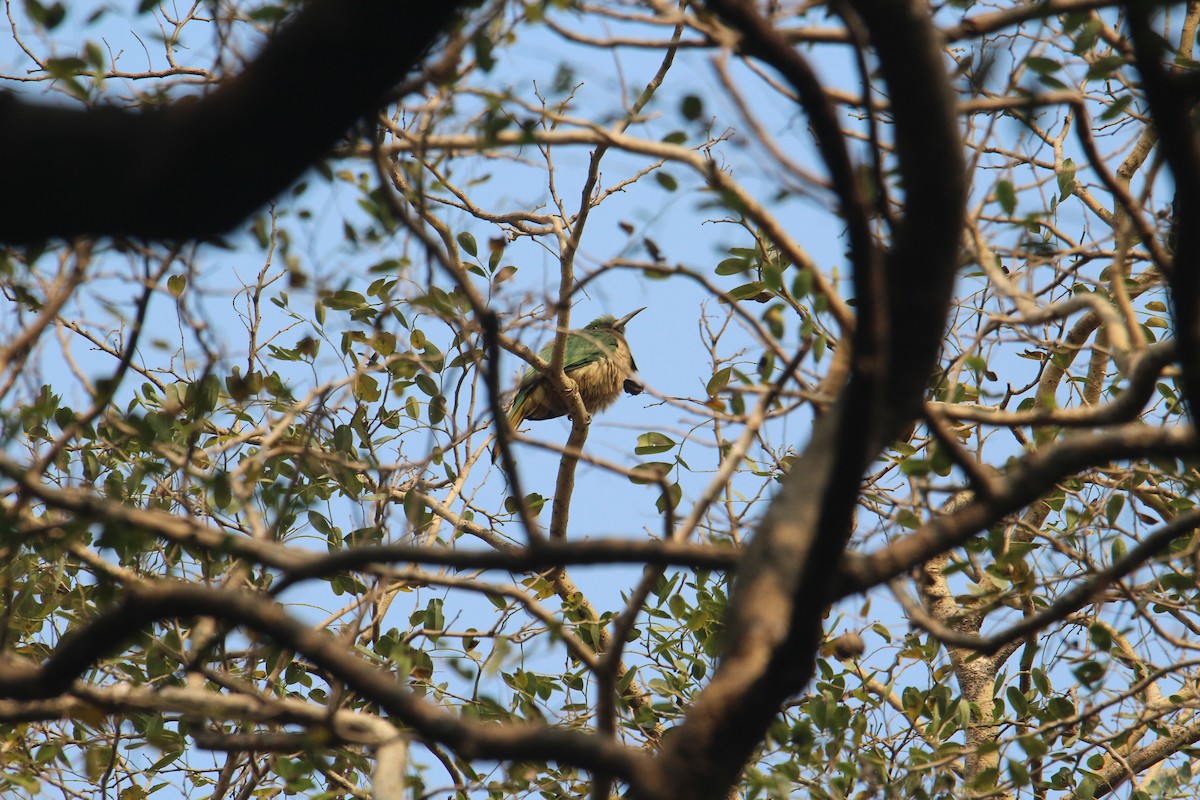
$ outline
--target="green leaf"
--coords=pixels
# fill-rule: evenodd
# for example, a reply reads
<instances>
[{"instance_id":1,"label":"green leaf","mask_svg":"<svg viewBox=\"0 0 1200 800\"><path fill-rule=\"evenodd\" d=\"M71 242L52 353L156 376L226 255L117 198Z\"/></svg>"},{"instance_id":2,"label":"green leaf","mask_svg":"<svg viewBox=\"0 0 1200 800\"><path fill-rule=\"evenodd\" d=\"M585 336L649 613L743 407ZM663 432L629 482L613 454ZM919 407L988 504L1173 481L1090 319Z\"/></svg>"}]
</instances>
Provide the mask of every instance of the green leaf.
<instances>
[{"instance_id":1,"label":"green leaf","mask_svg":"<svg viewBox=\"0 0 1200 800\"><path fill-rule=\"evenodd\" d=\"M1015 193L1012 184L1006 180L1002 180L996 185L995 192L996 199L1000 204L1005 213L1011 216L1015 212L1016 206L1016 202Z\"/></svg>"},{"instance_id":2,"label":"green leaf","mask_svg":"<svg viewBox=\"0 0 1200 800\"><path fill-rule=\"evenodd\" d=\"M373 349L381 356L386 358L395 353L396 347L396 336L390 332L384 331L379 331L371 336L369 342Z\"/></svg>"},{"instance_id":3,"label":"green leaf","mask_svg":"<svg viewBox=\"0 0 1200 800\"><path fill-rule=\"evenodd\" d=\"M418 419L420 415L420 402L414 397L410 395L405 404L405 413L412 419Z\"/></svg>"},{"instance_id":4,"label":"green leaf","mask_svg":"<svg viewBox=\"0 0 1200 800\"><path fill-rule=\"evenodd\" d=\"M323 515L316 511L310 510L307 515L310 523L317 532L325 536L329 535L333 529L328 520Z\"/></svg>"},{"instance_id":5,"label":"green leaf","mask_svg":"<svg viewBox=\"0 0 1200 800\"><path fill-rule=\"evenodd\" d=\"M419 526L425 513L425 505L418 492L414 490L409 490L404 496L402 503L406 518L409 523L414 529Z\"/></svg>"},{"instance_id":6,"label":"green leaf","mask_svg":"<svg viewBox=\"0 0 1200 800\"><path fill-rule=\"evenodd\" d=\"M231 486L226 473L219 473L214 480L212 489L213 493L213 502L216 507L222 510L228 509L232 501Z\"/></svg>"},{"instance_id":7,"label":"green leaf","mask_svg":"<svg viewBox=\"0 0 1200 800\"><path fill-rule=\"evenodd\" d=\"M1115 494L1107 501L1105 509L1105 516L1110 526L1115 525L1116 520L1123 508L1125 502L1125 498L1123 494Z\"/></svg>"},{"instance_id":8,"label":"green leaf","mask_svg":"<svg viewBox=\"0 0 1200 800\"><path fill-rule=\"evenodd\" d=\"M1095 43L1102 26L1101 20L1097 18L1093 18L1085 21L1075 38L1072 53L1076 55L1082 55L1093 47Z\"/></svg>"},{"instance_id":9,"label":"green leaf","mask_svg":"<svg viewBox=\"0 0 1200 800\"><path fill-rule=\"evenodd\" d=\"M676 446L676 442L664 434L656 432L648 432L637 437L637 445L634 451L636 455L650 455L665 452Z\"/></svg>"},{"instance_id":10,"label":"green leaf","mask_svg":"<svg viewBox=\"0 0 1200 800\"><path fill-rule=\"evenodd\" d=\"M502 258L504 253L504 240L502 239L494 239L489 242L490 255L488 261L488 270L494 272L500 264Z\"/></svg>"},{"instance_id":11,"label":"green leaf","mask_svg":"<svg viewBox=\"0 0 1200 800\"><path fill-rule=\"evenodd\" d=\"M660 513L666 513L668 505L672 510L678 506L682 496L682 491L679 483L675 483L670 486L666 495L660 497L656 502L656 506Z\"/></svg>"},{"instance_id":12,"label":"green leaf","mask_svg":"<svg viewBox=\"0 0 1200 800\"><path fill-rule=\"evenodd\" d=\"M1067 84L1051 75L1041 74L1038 78L1039 83L1049 88L1056 90L1064 90L1068 89Z\"/></svg>"},{"instance_id":13,"label":"green leaf","mask_svg":"<svg viewBox=\"0 0 1200 800\"><path fill-rule=\"evenodd\" d=\"M107 60L104 52L99 45L92 41L88 41L85 45L85 52L89 63L98 70L102 70L106 67Z\"/></svg>"},{"instance_id":14,"label":"green leaf","mask_svg":"<svg viewBox=\"0 0 1200 800\"><path fill-rule=\"evenodd\" d=\"M1105 122L1113 120L1124 113L1126 108L1130 105L1133 99L1133 95L1127 94L1117 98L1100 116L1100 120Z\"/></svg>"},{"instance_id":15,"label":"green leaf","mask_svg":"<svg viewBox=\"0 0 1200 800\"><path fill-rule=\"evenodd\" d=\"M706 391L709 396L713 397L720 393L728 384L733 370L729 366L718 371L711 377L706 386Z\"/></svg>"},{"instance_id":16,"label":"green leaf","mask_svg":"<svg viewBox=\"0 0 1200 800\"><path fill-rule=\"evenodd\" d=\"M1075 181L1076 169L1073 160L1069 158L1065 158L1057 174L1057 180L1060 193L1060 201L1068 198L1075 187Z\"/></svg>"},{"instance_id":17,"label":"green leaf","mask_svg":"<svg viewBox=\"0 0 1200 800\"><path fill-rule=\"evenodd\" d=\"M249 17L258 22L277 22L285 18L287 13L284 8L277 6L266 6L250 12Z\"/></svg>"},{"instance_id":18,"label":"green leaf","mask_svg":"<svg viewBox=\"0 0 1200 800\"><path fill-rule=\"evenodd\" d=\"M430 600L426 607L424 617L425 627L432 630L443 630L445 626L445 622L443 614L443 600L436 598Z\"/></svg>"},{"instance_id":19,"label":"green leaf","mask_svg":"<svg viewBox=\"0 0 1200 800\"><path fill-rule=\"evenodd\" d=\"M1121 67L1124 63L1124 57L1119 55L1108 55L1096 59L1089 67L1086 74L1086 80L1105 79L1114 71Z\"/></svg>"},{"instance_id":20,"label":"green leaf","mask_svg":"<svg viewBox=\"0 0 1200 800\"><path fill-rule=\"evenodd\" d=\"M668 173L663 171L659 171L654 174L656 180L662 188L669 192L673 192L677 190L678 184L675 178Z\"/></svg>"},{"instance_id":21,"label":"green leaf","mask_svg":"<svg viewBox=\"0 0 1200 800\"><path fill-rule=\"evenodd\" d=\"M414 378L419 389L427 395L431 397L436 396L439 392L437 383L426 374L420 373Z\"/></svg>"},{"instance_id":22,"label":"green leaf","mask_svg":"<svg viewBox=\"0 0 1200 800\"><path fill-rule=\"evenodd\" d=\"M670 473L676 465L664 462L646 462L635 465L630 472L630 481L637 485L656 483L664 476Z\"/></svg>"},{"instance_id":23,"label":"green leaf","mask_svg":"<svg viewBox=\"0 0 1200 800\"><path fill-rule=\"evenodd\" d=\"M1030 782L1030 774L1025 764L1021 761L1017 759L1007 759L1009 775L1013 783L1017 786L1027 786Z\"/></svg>"},{"instance_id":24,"label":"green leaf","mask_svg":"<svg viewBox=\"0 0 1200 800\"><path fill-rule=\"evenodd\" d=\"M470 232L464 231L458 234L456 239L460 247L472 257L476 257L478 253L478 249L476 240Z\"/></svg>"},{"instance_id":25,"label":"green leaf","mask_svg":"<svg viewBox=\"0 0 1200 800\"><path fill-rule=\"evenodd\" d=\"M36 0L26 0L25 5L26 12L30 18L48 30L52 30L60 24L65 17L66 10L62 3L56 2L46 7Z\"/></svg>"},{"instance_id":26,"label":"green leaf","mask_svg":"<svg viewBox=\"0 0 1200 800\"><path fill-rule=\"evenodd\" d=\"M365 374L359 376L354 382L353 387L353 392L355 397L364 402L375 402L379 400L381 396L381 390L378 382L374 376Z\"/></svg>"},{"instance_id":27,"label":"green leaf","mask_svg":"<svg viewBox=\"0 0 1200 800\"><path fill-rule=\"evenodd\" d=\"M771 291L778 292L782 290L782 266L777 262L769 262L762 265L761 271L763 282Z\"/></svg>"},{"instance_id":28,"label":"green leaf","mask_svg":"<svg viewBox=\"0 0 1200 800\"><path fill-rule=\"evenodd\" d=\"M703 113L703 103L700 97L693 95L687 95L682 99L680 108L681 112L685 119L692 121L698 120Z\"/></svg>"},{"instance_id":29,"label":"green leaf","mask_svg":"<svg viewBox=\"0 0 1200 800\"><path fill-rule=\"evenodd\" d=\"M108 770L112 757L112 748L94 745L86 749L84 763L86 774L90 780L96 781Z\"/></svg>"},{"instance_id":30,"label":"green leaf","mask_svg":"<svg viewBox=\"0 0 1200 800\"><path fill-rule=\"evenodd\" d=\"M324 298L322 302L327 307L332 310L352 310L360 307L366 305L366 298L361 294L357 292L346 290L342 290Z\"/></svg>"},{"instance_id":31,"label":"green leaf","mask_svg":"<svg viewBox=\"0 0 1200 800\"><path fill-rule=\"evenodd\" d=\"M716 267L715 273L720 276L725 276L745 273L749 268L749 262L742 258L738 257L724 259Z\"/></svg>"},{"instance_id":32,"label":"green leaf","mask_svg":"<svg viewBox=\"0 0 1200 800\"><path fill-rule=\"evenodd\" d=\"M428 406L428 416L430 423L435 425L441 422L447 415L447 402L445 397L439 394L431 400Z\"/></svg>"},{"instance_id":33,"label":"green leaf","mask_svg":"<svg viewBox=\"0 0 1200 800\"><path fill-rule=\"evenodd\" d=\"M764 299L769 299L773 296L767 290L765 284L756 281L739 286L728 292L728 296L734 300L753 299L757 300Z\"/></svg>"},{"instance_id":34,"label":"green leaf","mask_svg":"<svg viewBox=\"0 0 1200 800\"><path fill-rule=\"evenodd\" d=\"M812 354L815 361L820 363L827 349L828 343L827 337L823 334L818 334L813 341Z\"/></svg>"},{"instance_id":35,"label":"green leaf","mask_svg":"<svg viewBox=\"0 0 1200 800\"><path fill-rule=\"evenodd\" d=\"M488 73L494 68L496 62L493 52L493 43L487 32L481 31L472 39L472 45L475 55L476 63L483 72Z\"/></svg>"},{"instance_id":36,"label":"green leaf","mask_svg":"<svg viewBox=\"0 0 1200 800\"><path fill-rule=\"evenodd\" d=\"M1018 742L1030 758L1039 758L1045 755L1048 750L1048 747L1045 741L1040 735L1033 734L1018 737Z\"/></svg>"},{"instance_id":37,"label":"green leaf","mask_svg":"<svg viewBox=\"0 0 1200 800\"><path fill-rule=\"evenodd\" d=\"M53 76L57 78L64 78L76 75L86 69L87 64L84 60L77 57L66 57L64 58L53 58L47 59L45 63L48 72Z\"/></svg>"},{"instance_id":38,"label":"green leaf","mask_svg":"<svg viewBox=\"0 0 1200 800\"><path fill-rule=\"evenodd\" d=\"M1022 692L1015 686L1009 686L1006 691L1006 698L1009 705L1018 716L1022 718L1027 717L1029 712L1029 706L1027 701Z\"/></svg>"},{"instance_id":39,"label":"green leaf","mask_svg":"<svg viewBox=\"0 0 1200 800\"><path fill-rule=\"evenodd\" d=\"M1027 68L1041 75L1047 75L1061 70L1061 64L1051 59L1038 56L1031 56L1025 59L1024 63Z\"/></svg>"},{"instance_id":40,"label":"green leaf","mask_svg":"<svg viewBox=\"0 0 1200 800\"><path fill-rule=\"evenodd\" d=\"M792 281L791 292L793 296L798 299L802 298L808 295L812 288L814 281L814 277L811 271L807 269L803 269L798 271Z\"/></svg>"}]
</instances>

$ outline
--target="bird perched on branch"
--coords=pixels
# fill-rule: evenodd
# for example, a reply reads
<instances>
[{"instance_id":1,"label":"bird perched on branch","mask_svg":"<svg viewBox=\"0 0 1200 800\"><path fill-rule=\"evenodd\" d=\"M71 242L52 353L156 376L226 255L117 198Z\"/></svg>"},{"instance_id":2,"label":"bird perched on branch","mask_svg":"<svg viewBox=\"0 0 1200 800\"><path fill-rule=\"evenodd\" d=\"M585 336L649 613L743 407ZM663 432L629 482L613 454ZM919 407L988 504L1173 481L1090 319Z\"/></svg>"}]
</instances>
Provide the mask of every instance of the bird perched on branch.
<instances>
[{"instance_id":1,"label":"bird perched on branch","mask_svg":"<svg viewBox=\"0 0 1200 800\"><path fill-rule=\"evenodd\" d=\"M584 406L590 415L605 409L614 403L622 390L631 395L640 394L644 387L633 376L637 368L623 333L626 324L645 308L640 308L618 319L611 315L602 315L581 329L570 331L567 338L563 371L576 382ZM508 416L514 430L526 419L543 420L563 416L569 410L558 393L542 373L531 367L523 374ZM553 342L541 350L538 356L547 361L552 360Z\"/></svg>"}]
</instances>

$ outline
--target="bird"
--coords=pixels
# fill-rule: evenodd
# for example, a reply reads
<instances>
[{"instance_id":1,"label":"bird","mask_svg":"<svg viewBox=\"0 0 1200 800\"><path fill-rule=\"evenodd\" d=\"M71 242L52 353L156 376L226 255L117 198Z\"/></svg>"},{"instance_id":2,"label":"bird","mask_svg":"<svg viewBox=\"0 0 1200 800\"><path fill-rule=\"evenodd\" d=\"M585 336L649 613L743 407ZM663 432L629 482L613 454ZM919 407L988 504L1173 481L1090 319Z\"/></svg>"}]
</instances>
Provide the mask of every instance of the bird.
<instances>
[{"instance_id":1,"label":"bird","mask_svg":"<svg viewBox=\"0 0 1200 800\"><path fill-rule=\"evenodd\" d=\"M622 390L631 395L640 394L645 387L634 377L637 368L624 334L625 327L631 319L646 308L642 307L618 319L612 315L602 315L581 329L568 332L563 368L565 373L576 382L585 409L591 414L604 410L614 403ZM543 420L561 417L569 412L562 398L542 372L530 367L522 374L508 417L514 431L526 420ZM550 342L538 355L547 362L551 360L554 343Z\"/></svg>"}]
</instances>

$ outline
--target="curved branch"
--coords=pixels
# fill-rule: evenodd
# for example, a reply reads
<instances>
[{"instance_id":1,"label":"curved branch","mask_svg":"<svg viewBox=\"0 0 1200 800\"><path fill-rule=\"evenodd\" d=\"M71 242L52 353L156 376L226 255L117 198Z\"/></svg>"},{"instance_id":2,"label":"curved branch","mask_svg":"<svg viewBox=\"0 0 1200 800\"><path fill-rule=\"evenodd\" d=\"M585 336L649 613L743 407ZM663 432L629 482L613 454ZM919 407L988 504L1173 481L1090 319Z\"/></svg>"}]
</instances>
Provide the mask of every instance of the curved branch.
<instances>
[{"instance_id":1,"label":"curved branch","mask_svg":"<svg viewBox=\"0 0 1200 800\"><path fill-rule=\"evenodd\" d=\"M845 549L862 473L872 455L904 419L918 413L942 338L958 257L965 189L955 105L932 20L905 0L876 0L854 4L875 46L893 104L899 169L910 211L897 227L897 240L885 269L887 313L889 337L877 364L855 358L850 382L828 413L819 418L805 452L793 465L778 496L774 498L743 558L725 627L727 637L718 669L675 733L665 739L660 791L666 796L723 799L786 698L801 689L812 676L832 571ZM869 280L855 289L877 290Z\"/></svg>"},{"instance_id":2,"label":"curved branch","mask_svg":"<svg viewBox=\"0 0 1200 800\"><path fill-rule=\"evenodd\" d=\"M288 186L323 155L363 115L371 111L422 58L440 33L454 23L466 0L437 3L403 2L396 0L319 0L309 3L266 47L246 71L203 99L181 101L159 110L136 112L110 108L79 110L34 104L0 93L0 126L5 132L5 146L0 152L0 171L18 202L9 202L0 216L0 241L20 243L87 234L179 239L211 236L227 231Z\"/></svg>"},{"instance_id":3,"label":"curved branch","mask_svg":"<svg viewBox=\"0 0 1200 800\"><path fill-rule=\"evenodd\" d=\"M1066 617L1089 603L1091 599L1115 582L1131 573L1180 536L1195 531L1200 524L1200 511L1192 511L1178 517L1150 534L1141 542L1107 567L1092 574L1062 594L1046 607L999 632L988 636L982 636L948 627L924 611L897 589L895 593L911 620L947 645L971 650L984 655L993 655L1009 644L1020 640Z\"/></svg>"},{"instance_id":4,"label":"curved branch","mask_svg":"<svg viewBox=\"0 0 1200 800\"><path fill-rule=\"evenodd\" d=\"M1065 427L1095 427L1128 422L1137 417L1154 394L1156 383L1165 367L1175 359L1175 343L1171 339L1148 347L1134 356L1128 375L1129 384L1115 399L1102 405L1089 405L1070 408L1052 408L1044 405L1021 411L1007 411L975 405L937 402L929 402L929 408L952 419L1007 426L1050 424Z\"/></svg>"},{"instance_id":5,"label":"curved branch","mask_svg":"<svg viewBox=\"0 0 1200 800\"><path fill-rule=\"evenodd\" d=\"M1141 1L1127 3L1129 25L1135 57L1163 152L1175 178L1174 265L1168 277L1174 302L1175 330L1183 373L1184 392L1194 421L1200 401L1200 272L1194 267L1200 260L1200 147L1192 114L1195 104L1189 91L1179 85L1161 62L1168 49L1167 45L1151 26L1150 16L1160 4Z\"/></svg>"},{"instance_id":6,"label":"curved branch","mask_svg":"<svg viewBox=\"0 0 1200 800\"><path fill-rule=\"evenodd\" d=\"M310 628L287 613L284 608L259 594L210 588L171 580L130 586L122 602L65 637L41 666L12 658L0 664L0 697L37 701L57 697L70 690L76 679L103 658L120 651L124 644L153 623L168 619L207 616L249 628L284 647L300 653L360 695L378 704L392 717L411 727L418 734L453 748L465 757L555 760L591 769L602 769L637 784L649 764L647 757L592 734L551 728L477 723L456 717L417 696L391 672L369 664L347 649L344 642L323 630Z\"/></svg>"},{"instance_id":7,"label":"curved branch","mask_svg":"<svg viewBox=\"0 0 1200 800\"><path fill-rule=\"evenodd\" d=\"M903 574L938 554L964 543L972 536L1010 514L1034 502L1052 488L1056 482L1081 470L1113 460L1140 458L1155 455L1187 455L1193 451L1200 439L1191 427L1157 429L1135 423L1113 430L1071 437L1052 447L1032 453L1008 475L992 482L993 494L988 497L979 497L952 513L937 517L911 534L868 556L853 556L843 561L837 586L832 589L829 602L860 592Z\"/></svg>"},{"instance_id":8,"label":"curved branch","mask_svg":"<svg viewBox=\"0 0 1200 800\"><path fill-rule=\"evenodd\" d=\"M366 569L373 565L388 563L432 564L457 569L490 569L514 572L537 572L564 566L629 564L643 566L674 566L729 571L735 570L741 553L728 547L671 542L622 539L598 539L575 542L548 541L526 548L510 548L498 551L462 550L394 545L365 546L321 555L298 556L280 582L271 589L276 595L299 582L351 570Z\"/></svg>"}]
</instances>

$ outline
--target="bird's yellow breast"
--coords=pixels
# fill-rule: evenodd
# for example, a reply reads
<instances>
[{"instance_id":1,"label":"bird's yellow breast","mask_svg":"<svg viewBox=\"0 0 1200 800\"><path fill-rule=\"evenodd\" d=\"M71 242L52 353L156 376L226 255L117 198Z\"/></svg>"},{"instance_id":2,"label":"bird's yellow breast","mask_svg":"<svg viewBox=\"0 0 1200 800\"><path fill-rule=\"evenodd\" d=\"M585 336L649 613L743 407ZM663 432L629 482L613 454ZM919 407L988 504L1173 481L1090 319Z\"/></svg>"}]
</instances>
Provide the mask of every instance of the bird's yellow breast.
<instances>
[{"instance_id":1,"label":"bird's yellow breast","mask_svg":"<svg viewBox=\"0 0 1200 800\"><path fill-rule=\"evenodd\" d=\"M620 394L624 380L631 371L632 361L628 346L619 339L612 357L602 359L571 371L569 376L577 382L582 400L589 413L595 413L611 406Z\"/></svg>"}]
</instances>

